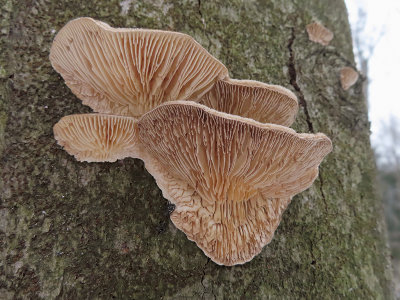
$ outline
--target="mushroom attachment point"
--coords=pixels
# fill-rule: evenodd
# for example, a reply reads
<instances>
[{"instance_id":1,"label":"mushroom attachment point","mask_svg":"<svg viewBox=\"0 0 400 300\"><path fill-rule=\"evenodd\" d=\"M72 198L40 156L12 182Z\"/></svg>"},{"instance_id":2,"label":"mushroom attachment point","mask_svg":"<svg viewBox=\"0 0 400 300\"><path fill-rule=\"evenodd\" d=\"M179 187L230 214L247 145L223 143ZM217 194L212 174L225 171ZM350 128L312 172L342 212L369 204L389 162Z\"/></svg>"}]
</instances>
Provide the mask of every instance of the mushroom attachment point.
<instances>
[{"instance_id":1,"label":"mushroom attachment point","mask_svg":"<svg viewBox=\"0 0 400 300\"><path fill-rule=\"evenodd\" d=\"M334 36L333 32L332 32L327 28L320 24L321 23L313 22L315 23L308 24L306 27L307 32L310 40L314 42L318 43L324 46L326 46L330 43Z\"/></svg>"},{"instance_id":2,"label":"mushroom attachment point","mask_svg":"<svg viewBox=\"0 0 400 300\"><path fill-rule=\"evenodd\" d=\"M238 80L228 79L218 81L210 91L206 94L197 102L219 111L244 117L251 118L262 123L271 123L285 126L289 126L294 122L298 109L298 104L297 97L289 90L281 86L275 85L271 85L256 81L248 80Z\"/></svg>"},{"instance_id":3,"label":"mushroom attachment point","mask_svg":"<svg viewBox=\"0 0 400 300\"><path fill-rule=\"evenodd\" d=\"M347 90L356 83L359 77L359 75L357 71L350 67L343 67L340 71L340 77L341 85L344 90Z\"/></svg>"},{"instance_id":4,"label":"mushroom attachment point","mask_svg":"<svg viewBox=\"0 0 400 300\"><path fill-rule=\"evenodd\" d=\"M308 188L312 183L318 174L318 167L324 157L332 150L331 140L323 134L298 134L292 129L278 125L260 123L254 120L222 113L193 102L183 101L164 103L143 116L138 122L140 144L143 150L141 154L147 169L155 178L165 197L177 207L171 215L172 222L201 248L215 263L226 265L242 264L252 259L271 239L292 196Z\"/></svg>"},{"instance_id":5,"label":"mushroom attachment point","mask_svg":"<svg viewBox=\"0 0 400 300\"><path fill-rule=\"evenodd\" d=\"M167 101L181 99L196 99L206 93L214 84L218 80L228 76L228 72L225 66L211 55L198 43L188 35L180 33L156 30L113 28L105 23L88 18L79 18L71 21L61 29L55 38L50 51L50 59L53 67L61 75L72 92L96 112L117 115L138 117L160 104Z\"/></svg>"},{"instance_id":6,"label":"mushroom attachment point","mask_svg":"<svg viewBox=\"0 0 400 300\"><path fill-rule=\"evenodd\" d=\"M111 162L128 157L137 157L138 149L138 136L136 120L131 117L116 116L97 114L80 114L76 115L70 115L62 118L53 128L55 138L60 146L62 146L69 154L74 155L78 161L97 162L102 162L106 161Z\"/></svg>"}]
</instances>

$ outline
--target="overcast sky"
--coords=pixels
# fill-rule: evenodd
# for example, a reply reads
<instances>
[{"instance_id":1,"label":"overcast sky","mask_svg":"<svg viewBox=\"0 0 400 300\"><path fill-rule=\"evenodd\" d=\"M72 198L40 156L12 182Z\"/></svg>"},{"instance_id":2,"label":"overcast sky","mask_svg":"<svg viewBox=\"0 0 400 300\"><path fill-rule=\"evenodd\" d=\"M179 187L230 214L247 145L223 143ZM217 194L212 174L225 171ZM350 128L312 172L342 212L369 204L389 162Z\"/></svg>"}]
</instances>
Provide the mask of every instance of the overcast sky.
<instances>
[{"instance_id":1,"label":"overcast sky","mask_svg":"<svg viewBox=\"0 0 400 300\"><path fill-rule=\"evenodd\" d=\"M363 39L367 45L370 42L376 45L372 56L369 61L369 77L370 81L369 90L369 117L371 122L372 136L372 142L376 147L382 138L382 123L388 120L392 115L400 119L400 92L399 94L400 81L400 0L346 0L347 5L352 26L357 22L358 16L358 9L361 8L366 11L366 26L363 35Z\"/></svg>"}]
</instances>

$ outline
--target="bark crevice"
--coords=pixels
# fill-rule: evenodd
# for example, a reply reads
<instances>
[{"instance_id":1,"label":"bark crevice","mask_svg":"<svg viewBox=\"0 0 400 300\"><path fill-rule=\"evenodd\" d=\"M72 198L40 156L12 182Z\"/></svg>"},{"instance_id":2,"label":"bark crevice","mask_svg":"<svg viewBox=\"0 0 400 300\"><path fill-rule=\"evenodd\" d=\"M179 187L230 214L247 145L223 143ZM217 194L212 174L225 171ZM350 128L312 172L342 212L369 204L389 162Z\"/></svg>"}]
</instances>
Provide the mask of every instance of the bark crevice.
<instances>
[{"instance_id":1,"label":"bark crevice","mask_svg":"<svg viewBox=\"0 0 400 300\"><path fill-rule=\"evenodd\" d=\"M322 175L322 171L320 168L318 176L320 183L320 188L319 186L321 196L324 204L326 213L329 214L328 211L328 207L327 202L324 191L323 192L323 187L324 181Z\"/></svg>"},{"instance_id":2,"label":"bark crevice","mask_svg":"<svg viewBox=\"0 0 400 300\"><path fill-rule=\"evenodd\" d=\"M295 29L293 26L291 29L291 36L289 40L287 48L288 48L289 52L289 59L288 66L290 83L297 93L298 94L299 102L300 106L302 106L306 119L307 127L308 125L309 132L314 133L314 129L311 120L306 101L304 95L299 86L297 82L297 74L295 62L295 54L293 48L293 44L295 40Z\"/></svg>"},{"instance_id":3,"label":"bark crevice","mask_svg":"<svg viewBox=\"0 0 400 300\"><path fill-rule=\"evenodd\" d=\"M203 15L201 11L201 0L198 0L198 12L202 20L203 20Z\"/></svg>"}]
</instances>

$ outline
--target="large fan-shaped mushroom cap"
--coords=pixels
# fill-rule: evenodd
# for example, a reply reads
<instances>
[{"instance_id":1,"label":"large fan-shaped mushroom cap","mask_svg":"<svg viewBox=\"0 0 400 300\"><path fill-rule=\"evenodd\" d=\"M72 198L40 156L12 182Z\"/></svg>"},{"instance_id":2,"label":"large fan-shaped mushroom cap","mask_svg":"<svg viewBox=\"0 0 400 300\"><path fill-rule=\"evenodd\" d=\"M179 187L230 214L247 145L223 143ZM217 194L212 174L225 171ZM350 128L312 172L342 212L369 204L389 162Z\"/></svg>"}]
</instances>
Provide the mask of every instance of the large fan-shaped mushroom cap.
<instances>
[{"instance_id":1,"label":"large fan-shaped mushroom cap","mask_svg":"<svg viewBox=\"0 0 400 300\"><path fill-rule=\"evenodd\" d=\"M143 147L142 157L148 170L155 178L165 197L176 205L176 210L172 213L171 218L175 225L182 230L216 263L230 265L246 262L259 253L264 245L270 241L279 222L283 211L289 202L291 197L309 187L318 174L318 167L322 160L332 149L331 141L324 134L299 134L288 128L277 125L259 123L253 120L218 112L196 103L184 101L177 101L161 105L143 116L138 123L140 145Z\"/></svg>"},{"instance_id":2,"label":"large fan-shaped mushroom cap","mask_svg":"<svg viewBox=\"0 0 400 300\"><path fill-rule=\"evenodd\" d=\"M118 115L138 117L165 101L180 99L199 98L208 91L217 80L227 77L228 72L225 66L210 54L190 36L180 33L155 30L137 29L115 29L104 23L88 18L79 18L71 21L59 31L53 43L50 53L50 60L55 70L59 72L74 93L96 112Z\"/></svg>"},{"instance_id":3,"label":"large fan-shaped mushroom cap","mask_svg":"<svg viewBox=\"0 0 400 300\"><path fill-rule=\"evenodd\" d=\"M253 119L262 123L271 123L285 126L289 126L294 122L298 109L297 97L289 90L281 86L275 85L271 85L256 81L248 80L237 80L226 78L228 79L218 81L210 91L203 96L197 102L219 111L239 116Z\"/></svg>"},{"instance_id":4,"label":"large fan-shaped mushroom cap","mask_svg":"<svg viewBox=\"0 0 400 300\"><path fill-rule=\"evenodd\" d=\"M138 136L136 120L130 117L116 116L97 114L78 114L64 117L56 124L53 129L55 138L59 145L63 146L68 153L75 156L78 161L97 162L107 161L111 162L128 157L137 157L139 152L138 147Z\"/></svg>"}]
</instances>

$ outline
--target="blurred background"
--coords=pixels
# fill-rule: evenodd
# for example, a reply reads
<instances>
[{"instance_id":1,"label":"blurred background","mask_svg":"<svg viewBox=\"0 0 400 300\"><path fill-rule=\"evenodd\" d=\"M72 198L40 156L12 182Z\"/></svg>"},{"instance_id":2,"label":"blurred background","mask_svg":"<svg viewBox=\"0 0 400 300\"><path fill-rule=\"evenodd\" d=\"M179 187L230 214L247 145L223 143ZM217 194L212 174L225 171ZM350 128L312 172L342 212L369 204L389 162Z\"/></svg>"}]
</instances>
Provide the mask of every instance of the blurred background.
<instances>
[{"instance_id":1,"label":"blurred background","mask_svg":"<svg viewBox=\"0 0 400 300\"><path fill-rule=\"evenodd\" d=\"M392 260L396 293L397 298L400 298L400 98L398 88L400 84L400 1L396 0L346 0L353 35L354 51L359 70L367 78L364 82L364 92L368 103L371 126L371 140L375 155L378 172L377 185L379 192L384 203L384 210L387 223Z\"/></svg>"}]
</instances>

